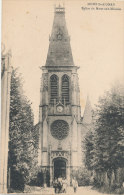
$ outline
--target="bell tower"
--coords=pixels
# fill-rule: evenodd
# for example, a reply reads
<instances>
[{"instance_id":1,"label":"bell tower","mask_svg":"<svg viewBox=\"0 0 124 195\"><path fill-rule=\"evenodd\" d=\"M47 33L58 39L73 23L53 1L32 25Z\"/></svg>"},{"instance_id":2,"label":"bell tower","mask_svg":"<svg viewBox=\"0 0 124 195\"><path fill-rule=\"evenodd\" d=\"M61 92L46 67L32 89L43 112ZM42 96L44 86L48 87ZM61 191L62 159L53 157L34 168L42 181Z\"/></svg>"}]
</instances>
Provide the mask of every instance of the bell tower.
<instances>
[{"instance_id":1,"label":"bell tower","mask_svg":"<svg viewBox=\"0 0 124 195\"><path fill-rule=\"evenodd\" d=\"M39 139L39 164L41 168L48 171L50 176L50 184L55 177L66 177L70 183L71 175L72 171L76 169L81 166L81 115L80 98L80 94L77 71L78 67L74 65L70 43L70 37L67 30L65 18L65 8L58 5L55 9L52 31L51 35L49 39L49 47L45 66L42 66L42 73L40 93L39 119L40 128L39 131L40 132Z\"/></svg>"}]
</instances>

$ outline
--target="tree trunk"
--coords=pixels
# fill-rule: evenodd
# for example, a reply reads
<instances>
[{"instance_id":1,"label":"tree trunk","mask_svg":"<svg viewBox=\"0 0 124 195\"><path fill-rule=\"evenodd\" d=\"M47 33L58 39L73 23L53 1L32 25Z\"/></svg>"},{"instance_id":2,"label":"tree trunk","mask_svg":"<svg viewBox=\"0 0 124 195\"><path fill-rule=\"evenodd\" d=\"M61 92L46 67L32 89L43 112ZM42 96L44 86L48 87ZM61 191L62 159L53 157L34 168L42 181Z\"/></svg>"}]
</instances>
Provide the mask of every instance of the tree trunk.
<instances>
[{"instance_id":1,"label":"tree trunk","mask_svg":"<svg viewBox=\"0 0 124 195\"><path fill-rule=\"evenodd\" d=\"M123 169L121 168L117 168L119 169L116 169L115 173L116 183L118 187L121 187L123 182L122 173L123 175Z\"/></svg>"},{"instance_id":2,"label":"tree trunk","mask_svg":"<svg viewBox=\"0 0 124 195\"><path fill-rule=\"evenodd\" d=\"M111 184L110 182L111 187L114 185L115 181L115 176L114 171L112 171L111 178Z\"/></svg>"},{"instance_id":3,"label":"tree trunk","mask_svg":"<svg viewBox=\"0 0 124 195\"><path fill-rule=\"evenodd\" d=\"M109 181L107 173L107 171L105 171L104 174L104 183L107 188L109 187Z\"/></svg>"}]
</instances>

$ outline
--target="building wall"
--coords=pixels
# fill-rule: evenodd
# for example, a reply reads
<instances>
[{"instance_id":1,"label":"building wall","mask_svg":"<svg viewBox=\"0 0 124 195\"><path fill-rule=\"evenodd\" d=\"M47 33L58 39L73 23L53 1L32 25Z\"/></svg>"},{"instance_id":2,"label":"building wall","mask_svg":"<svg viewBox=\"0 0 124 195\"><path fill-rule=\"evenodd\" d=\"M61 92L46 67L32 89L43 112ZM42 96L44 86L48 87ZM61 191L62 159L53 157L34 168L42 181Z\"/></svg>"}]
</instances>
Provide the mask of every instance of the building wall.
<instances>
[{"instance_id":1,"label":"building wall","mask_svg":"<svg viewBox=\"0 0 124 195\"><path fill-rule=\"evenodd\" d=\"M68 168L67 169L67 177L70 182L70 177L71 171L72 169L76 169L81 166L81 159L82 161L81 154L81 117L80 98L80 94L78 80L77 70L74 66L74 68L66 67L56 70L55 69L43 67L42 69L43 71L41 81L41 87L40 91L41 95L39 111L40 131L39 160L39 164L42 168L46 167L50 171L51 175L51 182L53 178L53 160L59 157L64 158L66 159ZM50 103L50 77L54 74L58 75L59 81L59 95L61 95L61 79L64 74L68 75L70 79L69 80L69 92L70 100L69 104L65 105L63 105L64 109L63 109L62 113L58 113L56 108L58 104L56 102L54 105ZM64 139L62 140L58 140L51 135L51 127L52 123L57 120L63 120L67 122L69 126L69 132L68 136ZM61 99L60 100L60 104L62 104Z\"/></svg>"}]
</instances>

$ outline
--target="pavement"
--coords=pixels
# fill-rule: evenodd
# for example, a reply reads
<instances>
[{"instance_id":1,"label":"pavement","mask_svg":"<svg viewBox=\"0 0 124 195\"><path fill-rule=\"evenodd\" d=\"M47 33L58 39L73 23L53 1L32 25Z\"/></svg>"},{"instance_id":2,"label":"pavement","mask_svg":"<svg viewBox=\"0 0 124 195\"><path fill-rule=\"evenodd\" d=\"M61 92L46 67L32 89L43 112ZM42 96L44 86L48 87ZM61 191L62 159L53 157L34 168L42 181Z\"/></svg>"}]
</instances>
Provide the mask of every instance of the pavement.
<instances>
[{"instance_id":1,"label":"pavement","mask_svg":"<svg viewBox=\"0 0 124 195\"><path fill-rule=\"evenodd\" d=\"M65 193L59 193L59 195L75 195L73 194L78 195L101 195L104 193L101 193L95 190L91 189L93 187L89 186L85 186L87 187L78 187L77 191L75 194L72 187L68 187L67 192ZM25 194L28 195L26 194L31 194L38 195L36 194L45 195L55 195L54 190L53 188L44 188L32 186L26 186L25 191L23 194L23 195ZM103 194L106 195L111 195L109 194Z\"/></svg>"}]
</instances>

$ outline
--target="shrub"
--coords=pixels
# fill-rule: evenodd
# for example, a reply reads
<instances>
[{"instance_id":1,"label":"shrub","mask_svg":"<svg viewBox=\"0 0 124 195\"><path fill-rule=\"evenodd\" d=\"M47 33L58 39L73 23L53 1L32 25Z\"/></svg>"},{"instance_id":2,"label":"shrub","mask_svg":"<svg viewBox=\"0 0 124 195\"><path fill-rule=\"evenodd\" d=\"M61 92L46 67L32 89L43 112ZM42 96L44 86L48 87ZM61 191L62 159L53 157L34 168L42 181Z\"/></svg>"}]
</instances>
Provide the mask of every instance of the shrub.
<instances>
[{"instance_id":1,"label":"shrub","mask_svg":"<svg viewBox=\"0 0 124 195\"><path fill-rule=\"evenodd\" d=\"M77 170L73 170L71 176L71 178L75 178L74 177L77 179L79 187L80 186L88 186L92 184L93 182L92 176L90 170L89 172L86 168L84 169L85 168L81 168Z\"/></svg>"}]
</instances>

